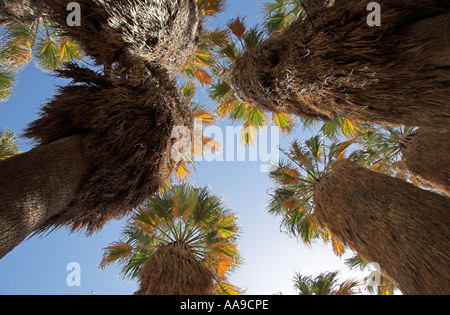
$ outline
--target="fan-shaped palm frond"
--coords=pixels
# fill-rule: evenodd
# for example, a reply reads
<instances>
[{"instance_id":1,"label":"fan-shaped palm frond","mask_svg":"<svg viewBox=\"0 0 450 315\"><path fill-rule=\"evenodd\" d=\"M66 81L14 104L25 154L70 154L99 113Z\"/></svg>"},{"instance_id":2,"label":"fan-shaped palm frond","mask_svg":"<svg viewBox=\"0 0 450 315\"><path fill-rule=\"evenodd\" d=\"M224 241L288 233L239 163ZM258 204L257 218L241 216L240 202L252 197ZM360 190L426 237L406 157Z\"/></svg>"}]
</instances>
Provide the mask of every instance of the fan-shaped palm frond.
<instances>
[{"instance_id":1,"label":"fan-shaped palm frond","mask_svg":"<svg viewBox=\"0 0 450 315\"><path fill-rule=\"evenodd\" d=\"M112 243L105 249L101 269L113 263L117 263L122 266L122 275L126 278L134 279L138 276L144 265L148 260L161 246L169 244L184 244L194 255L196 259L212 271L215 277L217 293L237 293L237 288L224 282L230 272L236 268L241 262L236 242L239 231L237 224L237 216L223 205L221 198L215 195L207 188L197 188L185 184L181 184L161 192L149 199L135 211L124 231L122 240Z\"/></svg>"},{"instance_id":2,"label":"fan-shaped palm frond","mask_svg":"<svg viewBox=\"0 0 450 315\"><path fill-rule=\"evenodd\" d=\"M289 160L281 161L273 168L269 174L270 178L275 182L276 186L274 191L271 195L271 200L268 206L268 212L276 216L282 216L281 226L285 228L288 233L302 240L306 245L317 239L321 239L325 242L331 242L334 252L338 255L342 255L345 249L344 245L333 235L325 228L320 225L315 216L315 205L314 200L315 188L315 184L332 169L333 163L343 157L348 147L354 143L353 140L337 143L326 144L324 137L319 134L305 141L302 145L299 141L294 141L288 151L281 150Z\"/></svg>"}]
</instances>

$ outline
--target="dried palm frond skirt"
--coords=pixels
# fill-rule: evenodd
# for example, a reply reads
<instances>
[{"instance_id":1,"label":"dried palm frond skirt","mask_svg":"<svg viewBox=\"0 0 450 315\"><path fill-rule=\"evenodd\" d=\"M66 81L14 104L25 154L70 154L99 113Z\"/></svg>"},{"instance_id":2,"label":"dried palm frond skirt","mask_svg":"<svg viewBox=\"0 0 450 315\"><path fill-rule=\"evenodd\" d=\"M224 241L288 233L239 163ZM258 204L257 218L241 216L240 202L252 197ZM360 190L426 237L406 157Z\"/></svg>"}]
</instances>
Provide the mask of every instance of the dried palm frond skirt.
<instances>
[{"instance_id":1,"label":"dried palm frond skirt","mask_svg":"<svg viewBox=\"0 0 450 315\"><path fill-rule=\"evenodd\" d=\"M427 126L436 129L448 130L450 125L450 67L431 64L439 54L450 55L450 31L450 1L442 0L407 1L403 0L377 0L381 7L381 26L370 27L366 21L371 11L367 11L368 0L340 0L333 7L320 11L310 19L296 21L280 35L274 36L239 57L233 72L233 88L241 99L268 111L289 113L314 118L323 115L333 118L340 114L355 121L410 126ZM439 22L435 30L419 31L416 26L420 23L429 27L433 25L433 21Z\"/></svg>"},{"instance_id":2,"label":"dried palm frond skirt","mask_svg":"<svg viewBox=\"0 0 450 315\"><path fill-rule=\"evenodd\" d=\"M67 34L71 38L80 43L84 51L100 65L110 65L117 61L126 68L130 67L128 57L141 57L148 62L157 64L173 73L182 68L196 51L201 29L200 18L196 0L83 0L77 1L81 8L81 17L80 26L71 27L67 25L67 17L70 12L66 10L69 0L42 0L41 2L47 7L47 11L53 21L57 23Z\"/></svg>"},{"instance_id":3,"label":"dried palm frond skirt","mask_svg":"<svg viewBox=\"0 0 450 315\"><path fill-rule=\"evenodd\" d=\"M71 65L65 70L59 71L59 76L73 79L73 83L60 88L58 93L41 111L41 118L30 124L25 135L41 144L47 144L72 135L81 135L83 154L89 158L92 171L72 204L61 214L50 219L40 230L66 225L74 230L85 228L89 234L97 231L109 220L121 217L156 192L172 171L173 163L170 152L174 142L178 140L172 138L173 127L181 126L193 130L193 119L191 111L186 101L166 72L162 69L140 64L124 77L117 75L108 76L100 75L89 69Z\"/></svg>"},{"instance_id":4,"label":"dried palm frond skirt","mask_svg":"<svg viewBox=\"0 0 450 315\"><path fill-rule=\"evenodd\" d=\"M134 295L211 295L213 291L213 284L214 274L204 263L200 262L186 244L172 243L171 244L161 245L148 259L140 273L139 282L140 288Z\"/></svg>"},{"instance_id":5,"label":"dried palm frond skirt","mask_svg":"<svg viewBox=\"0 0 450 315\"><path fill-rule=\"evenodd\" d=\"M367 261L378 263L385 275L393 281L404 294L450 294L450 275L448 271L450 260L450 199L438 194L417 187L400 179L366 169L348 161L339 161L330 173L323 177L316 186L315 194L316 214L319 221L343 242L353 249Z\"/></svg>"},{"instance_id":6,"label":"dried palm frond skirt","mask_svg":"<svg viewBox=\"0 0 450 315\"><path fill-rule=\"evenodd\" d=\"M436 130L427 130L421 128L408 137L407 141L401 146L401 151L405 160L406 166L412 173L431 185L435 189L450 196L450 132L440 132Z\"/></svg>"},{"instance_id":7,"label":"dried palm frond skirt","mask_svg":"<svg viewBox=\"0 0 450 315\"><path fill-rule=\"evenodd\" d=\"M30 24L37 18L42 14L43 10L42 6L39 0L0 0L0 27L1 27L7 24L9 25L22 24Z\"/></svg>"}]
</instances>

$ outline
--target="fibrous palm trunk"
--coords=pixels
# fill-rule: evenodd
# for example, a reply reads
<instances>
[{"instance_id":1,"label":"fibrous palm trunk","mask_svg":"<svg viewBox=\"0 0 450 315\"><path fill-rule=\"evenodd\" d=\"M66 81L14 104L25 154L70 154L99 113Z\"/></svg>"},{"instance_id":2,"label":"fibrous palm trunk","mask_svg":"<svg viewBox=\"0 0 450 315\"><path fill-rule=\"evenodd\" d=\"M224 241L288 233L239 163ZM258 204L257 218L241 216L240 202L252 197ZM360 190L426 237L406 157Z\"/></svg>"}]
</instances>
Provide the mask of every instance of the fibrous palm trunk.
<instances>
[{"instance_id":1,"label":"fibrous palm trunk","mask_svg":"<svg viewBox=\"0 0 450 315\"><path fill-rule=\"evenodd\" d=\"M211 295L213 291L213 284L214 274L205 264L199 261L189 247L182 242L177 242L169 244L162 245L152 254L145 264L141 271L139 280L140 288L134 295Z\"/></svg>"},{"instance_id":2,"label":"fibrous palm trunk","mask_svg":"<svg viewBox=\"0 0 450 315\"><path fill-rule=\"evenodd\" d=\"M316 185L315 195L316 213L318 220L342 241L353 249L367 261L378 263L381 267L384 274L393 281L404 294L450 294L450 276L448 269L450 262L450 199L438 194L422 189L396 178L368 170L348 161L341 161L334 166L334 170L322 178Z\"/></svg>"},{"instance_id":3,"label":"fibrous palm trunk","mask_svg":"<svg viewBox=\"0 0 450 315\"><path fill-rule=\"evenodd\" d=\"M371 1L341 0L332 7L319 11L312 17L294 22L284 33L272 37L239 57L233 72L233 87L240 98L265 110L290 113L308 117L324 115L332 118L341 115L356 121L413 126L427 126L436 129L448 130L450 123L450 71L448 59L450 52L450 22L449 18L450 4L447 0L406 1L402 0L387 0L377 1L381 7L381 26L370 27L367 22L367 4Z\"/></svg>"},{"instance_id":4,"label":"fibrous palm trunk","mask_svg":"<svg viewBox=\"0 0 450 315\"><path fill-rule=\"evenodd\" d=\"M24 218L26 227L20 233L10 232L13 220L1 225L0 234L9 235L0 241L1 254L5 254L32 232L38 233L53 228L68 226L72 231L85 229L89 235L98 231L110 220L122 217L159 189L172 173L174 164L171 154L172 145L179 139L171 137L175 128L184 127L192 131L193 125L192 113L185 99L170 76L189 59L196 46L200 27L196 0L158 0L78 1L82 9L81 26L69 27L66 22L68 1L59 0L43 1L38 2L44 6L46 14L74 39L80 41L84 51L107 69L104 74L72 65L59 72L60 76L72 79L73 83L60 89L58 94L42 110L41 117L30 125L25 135L37 141L39 145L33 152L34 159L46 159L45 148L73 136L79 137L79 151L75 154L69 150L65 153L86 162L88 173L81 179L76 168L62 182L55 182L51 175L60 172L62 166L71 168L70 156L61 157L61 163L45 163L40 173L31 173L27 179L31 182L40 183L42 193L35 193L35 186L23 185L20 177L16 178L12 175L30 167L26 154L12 161L0 162L0 168L8 168L8 180L0 182L0 191L6 191L13 186L15 194L5 194L0 207L0 215L12 218ZM50 192L57 183L61 193L70 192L63 198L49 198L45 192ZM26 222L30 216L26 213L33 213L32 223Z\"/></svg>"},{"instance_id":5,"label":"fibrous palm trunk","mask_svg":"<svg viewBox=\"0 0 450 315\"><path fill-rule=\"evenodd\" d=\"M420 129L408 136L406 140L400 147L407 168L415 175L419 177L434 188L450 196L450 133L433 130Z\"/></svg>"},{"instance_id":6,"label":"fibrous palm trunk","mask_svg":"<svg viewBox=\"0 0 450 315\"><path fill-rule=\"evenodd\" d=\"M81 144L82 140L80 136L74 136L59 140L47 145L40 146L26 153L20 154L0 162L1 185L0 189L0 259L26 238L29 234L38 229L48 220L66 209L75 198L80 188L86 180L91 167L88 159L81 150Z\"/></svg>"}]
</instances>

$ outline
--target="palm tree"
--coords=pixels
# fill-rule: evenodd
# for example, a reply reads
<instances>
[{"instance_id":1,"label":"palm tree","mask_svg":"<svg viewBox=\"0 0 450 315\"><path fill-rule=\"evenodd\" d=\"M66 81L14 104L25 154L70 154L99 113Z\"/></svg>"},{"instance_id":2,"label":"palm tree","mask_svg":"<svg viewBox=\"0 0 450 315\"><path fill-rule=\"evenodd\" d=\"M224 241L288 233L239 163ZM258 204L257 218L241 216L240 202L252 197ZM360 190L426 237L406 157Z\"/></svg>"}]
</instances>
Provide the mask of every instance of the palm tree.
<instances>
[{"instance_id":1,"label":"palm tree","mask_svg":"<svg viewBox=\"0 0 450 315\"><path fill-rule=\"evenodd\" d=\"M134 294L143 295L214 294L238 294L238 289L227 283L225 278L241 263L236 243L239 231L236 214L227 209L220 198L212 193L209 188L198 188L185 184L180 184L151 197L140 207L133 214L123 233L123 239L113 243L105 249L101 269L113 263L118 263L122 266L121 273L124 278L132 279L139 278L140 290Z\"/></svg>"},{"instance_id":2,"label":"palm tree","mask_svg":"<svg viewBox=\"0 0 450 315\"><path fill-rule=\"evenodd\" d=\"M236 59L232 74L232 85L237 96L242 100L263 110L293 114L310 118L328 117L332 119L340 115L354 121L448 130L450 105L448 89L448 34L439 30L448 28L448 13L450 9L448 1L432 0L418 2L410 1L406 4L402 1L381 1L383 20L381 27L368 27L367 22L367 1L347 0L337 2L333 7L317 11L305 19L298 19L280 34L275 34L253 49L247 51Z\"/></svg>"},{"instance_id":3,"label":"palm tree","mask_svg":"<svg viewBox=\"0 0 450 315\"><path fill-rule=\"evenodd\" d=\"M448 133L435 130L431 130L403 127L396 128L389 126L377 127L366 124L358 129L356 139L361 148L352 154L360 164L371 169L398 177L409 181L418 186L428 189L430 189L449 195L449 182L450 170L448 166L447 149L450 145L448 142Z\"/></svg>"},{"instance_id":4,"label":"palm tree","mask_svg":"<svg viewBox=\"0 0 450 315\"><path fill-rule=\"evenodd\" d=\"M368 170L348 160L341 160L334 164L331 171L316 182L314 189L314 198L317 220L344 243L357 252L364 260L378 263L382 268L381 272L391 279L404 294L448 294L450 278L446 270L450 256L447 249L450 244L450 237L448 232L449 220L447 213L450 206L450 200L443 196L420 188L399 178L394 178L385 174Z\"/></svg>"},{"instance_id":5,"label":"palm tree","mask_svg":"<svg viewBox=\"0 0 450 315\"><path fill-rule=\"evenodd\" d=\"M269 174L280 185L275 192L269 207L273 213L284 216L283 224L295 235L299 235L306 243L315 238L323 237L323 231L328 231L342 244L351 248L368 261L380 263L384 274L395 282L401 291L406 294L423 294L445 293L449 278L445 271L445 261L449 260L445 248L449 246L450 239L447 232L448 220L446 212L449 206L448 198L417 187L399 178L394 178L384 174L368 170L345 159L345 150L355 141L351 140L338 144L324 145L317 136L306 142L304 146L295 141L287 155L291 162L281 164Z\"/></svg>"},{"instance_id":6,"label":"palm tree","mask_svg":"<svg viewBox=\"0 0 450 315\"><path fill-rule=\"evenodd\" d=\"M337 144L337 143L326 144L324 137L320 135L316 135L308 140L303 144L296 140L292 144L289 151L281 150L289 160L287 161L280 161L271 171L269 175L276 185L276 189L271 195L271 201L268 206L268 212L272 214L283 218L281 225L292 235L301 239L304 244L311 244L313 240L321 239L326 243L331 242L334 252L340 256L345 252L345 246L341 241L326 228L319 223L316 216L314 189L316 182L330 170L333 163L344 154L346 149L354 142L348 141Z\"/></svg>"},{"instance_id":7,"label":"palm tree","mask_svg":"<svg viewBox=\"0 0 450 315\"><path fill-rule=\"evenodd\" d=\"M269 2L264 2L261 7L261 14L264 21L264 29L268 36L275 36L283 33L291 24L299 19L304 19L316 9L317 10L319 6L325 8L333 1L326 0L325 2L317 1L276 0ZM305 129L320 128L320 132L325 136L329 137L336 141L343 136L349 138L355 137L359 127L358 123L340 115L332 118L326 117L316 118L306 117L299 117L300 122Z\"/></svg>"},{"instance_id":8,"label":"palm tree","mask_svg":"<svg viewBox=\"0 0 450 315\"><path fill-rule=\"evenodd\" d=\"M14 132L9 130L4 130L0 131L0 161L4 160L13 156L20 153L16 144L15 145L16 137L16 136Z\"/></svg>"},{"instance_id":9,"label":"palm tree","mask_svg":"<svg viewBox=\"0 0 450 315\"><path fill-rule=\"evenodd\" d=\"M237 121L243 123L243 129L241 135L241 142L246 145L254 143L256 131L268 125L272 120L284 135L291 132L295 124L293 118L286 114L280 111L271 113L271 117L266 113L251 103L244 102L238 98L231 87L231 71L239 55L255 47L265 38L264 29L258 25L250 28L246 25L245 18L238 16L228 22L226 28L222 32L227 35L227 42L215 50L215 56L218 61L213 70L213 76L215 80L209 89L209 95L212 100L218 104L216 111L218 115L221 119L230 118L233 122Z\"/></svg>"},{"instance_id":10,"label":"palm tree","mask_svg":"<svg viewBox=\"0 0 450 315\"><path fill-rule=\"evenodd\" d=\"M347 280L339 284L337 277L340 272L334 271L336 272L327 272L319 274L318 276L314 278L311 276L304 276L297 272L293 279L294 285L294 289L298 291L299 295L354 295L358 293L357 287L360 286L358 282L354 280Z\"/></svg>"},{"instance_id":11,"label":"palm tree","mask_svg":"<svg viewBox=\"0 0 450 315\"><path fill-rule=\"evenodd\" d=\"M43 0L42 2L48 8L51 19L59 28L82 46L84 52L92 58L97 65L104 66L107 70L113 65L118 63L123 68L128 69L138 62L144 60L150 64L160 66L173 75L185 66L195 53L200 39L201 21L197 0L191 0L152 1L146 0L114 1L91 1L87 0L77 1L82 11L90 14L81 14L81 26L73 27L67 26L67 0Z\"/></svg>"},{"instance_id":12,"label":"palm tree","mask_svg":"<svg viewBox=\"0 0 450 315\"><path fill-rule=\"evenodd\" d=\"M450 148L450 133L445 131L441 132L437 130L428 130L420 128L406 138L400 147L401 152L404 159L406 168L412 172L418 180L425 182L426 186L431 187L449 196L450 196L450 165L448 148Z\"/></svg>"},{"instance_id":13,"label":"palm tree","mask_svg":"<svg viewBox=\"0 0 450 315\"><path fill-rule=\"evenodd\" d=\"M81 27L68 27L66 23L67 12L63 1L41 1L48 9L49 19L71 38L79 42L86 54L100 65L104 65L104 74L70 64L63 70L58 71L59 75L72 79L73 83L60 89L58 94L42 109L41 118L31 124L27 131L27 136L34 139L39 144L35 149L1 162L0 169L3 179L0 189L2 197L0 201L0 258L6 254L32 233L68 225L72 231L83 229L89 234L96 232L110 220L121 217L156 192L171 174L176 164L170 156L172 145L180 139L172 139L171 135L175 126L184 126L192 131L193 124L192 113L185 99L171 78L174 70L183 68L195 50L199 28L198 4L193 0L176 1L177 10L164 4L144 1L106 2L78 1L84 12L92 12L89 16L84 15ZM140 13L133 19L128 18L136 12Z\"/></svg>"}]
</instances>

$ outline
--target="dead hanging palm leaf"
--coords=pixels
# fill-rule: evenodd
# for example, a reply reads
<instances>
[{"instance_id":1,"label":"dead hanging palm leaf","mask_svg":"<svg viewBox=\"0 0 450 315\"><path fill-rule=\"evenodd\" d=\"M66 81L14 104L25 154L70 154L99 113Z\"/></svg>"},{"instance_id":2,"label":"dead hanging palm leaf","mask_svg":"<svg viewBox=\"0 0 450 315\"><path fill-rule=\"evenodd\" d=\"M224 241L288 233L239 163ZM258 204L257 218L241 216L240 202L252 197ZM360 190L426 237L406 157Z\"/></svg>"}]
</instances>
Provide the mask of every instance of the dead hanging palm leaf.
<instances>
[{"instance_id":1,"label":"dead hanging palm leaf","mask_svg":"<svg viewBox=\"0 0 450 315\"><path fill-rule=\"evenodd\" d=\"M264 110L289 113L312 118L343 116L355 122L370 122L386 124L413 126L426 126L436 129L447 130L450 125L450 95L448 87L450 83L449 68L436 66L427 60L430 53L444 53L448 47L440 44L428 34L416 34L408 28L421 21L449 13L450 5L446 0L406 1L394 0L380 1L383 21L381 27L368 27L367 22L367 5L369 1L346 0L316 14L313 19L314 27L308 21L297 20L280 35L272 37L237 59L233 72L233 89L243 101L253 104ZM445 19L441 19L442 29L446 29Z\"/></svg>"},{"instance_id":2,"label":"dead hanging palm leaf","mask_svg":"<svg viewBox=\"0 0 450 315\"><path fill-rule=\"evenodd\" d=\"M67 36L80 43L84 51L100 65L112 65L115 61L127 68L131 66L129 58L142 58L147 62L159 65L167 70L172 74L185 66L196 50L200 31L200 20L196 0L119 0L115 1L97 0L85 0L77 1L83 11L90 14L81 14L81 26L71 27L67 25L67 0L42 0L42 4L46 6L51 19L57 23L61 29L67 32Z\"/></svg>"},{"instance_id":3,"label":"dead hanging palm leaf","mask_svg":"<svg viewBox=\"0 0 450 315\"><path fill-rule=\"evenodd\" d=\"M23 24L30 24L38 17L43 13L43 7L41 1L37 0L0 0L0 28L6 25Z\"/></svg>"},{"instance_id":4,"label":"dead hanging palm leaf","mask_svg":"<svg viewBox=\"0 0 450 315\"><path fill-rule=\"evenodd\" d=\"M97 74L91 70L73 65L59 72L59 76L73 79L73 83L60 89L58 94L42 109L41 118L32 123L26 131L26 136L34 139L41 144L47 144L72 135L82 135L83 154L91 160L91 172L71 205L61 214L50 219L40 230L44 230L54 226L68 225L74 230L85 228L89 234L97 231L108 221L122 216L142 202L159 188L162 183L170 176L175 165L170 155L172 144L179 139L171 139L174 126L184 126L192 131L193 127L193 117L184 97L164 70L144 64L137 64L124 79L118 73L110 77Z\"/></svg>"},{"instance_id":5,"label":"dead hanging palm leaf","mask_svg":"<svg viewBox=\"0 0 450 315\"><path fill-rule=\"evenodd\" d=\"M406 166L412 173L431 185L431 186L444 193L450 196L450 136L449 132L442 132L435 130L426 130L421 128L407 138L400 147Z\"/></svg>"},{"instance_id":6,"label":"dead hanging palm leaf","mask_svg":"<svg viewBox=\"0 0 450 315\"><path fill-rule=\"evenodd\" d=\"M322 225L326 227L344 243L356 251L364 260L380 264L384 275L392 279L404 294L448 294L450 285L448 270L450 238L448 209L450 208L450 200L443 196L417 187L400 179L368 170L346 160L334 164L333 171L324 176L316 185L315 192L316 216Z\"/></svg>"}]
</instances>

